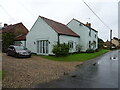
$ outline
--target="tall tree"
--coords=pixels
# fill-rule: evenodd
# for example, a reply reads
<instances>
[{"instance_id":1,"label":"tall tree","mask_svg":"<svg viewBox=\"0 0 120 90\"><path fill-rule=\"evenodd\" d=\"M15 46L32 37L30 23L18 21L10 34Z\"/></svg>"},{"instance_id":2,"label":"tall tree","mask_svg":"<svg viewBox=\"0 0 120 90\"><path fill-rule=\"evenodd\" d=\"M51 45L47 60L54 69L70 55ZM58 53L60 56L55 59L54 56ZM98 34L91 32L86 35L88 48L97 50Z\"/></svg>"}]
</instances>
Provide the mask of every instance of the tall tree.
<instances>
[{"instance_id":1,"label":"tall tree","mask_svg":"<svg viewBox=\"0 0 120 90\"><path fill-rule=\"evenodd\" d=\"M15 36L13 33L3 33L2 36L2 51L5 52L6 52L6 51L9 46L10 45L14 44L14 40Z\"/></svg>"}]
</instances>

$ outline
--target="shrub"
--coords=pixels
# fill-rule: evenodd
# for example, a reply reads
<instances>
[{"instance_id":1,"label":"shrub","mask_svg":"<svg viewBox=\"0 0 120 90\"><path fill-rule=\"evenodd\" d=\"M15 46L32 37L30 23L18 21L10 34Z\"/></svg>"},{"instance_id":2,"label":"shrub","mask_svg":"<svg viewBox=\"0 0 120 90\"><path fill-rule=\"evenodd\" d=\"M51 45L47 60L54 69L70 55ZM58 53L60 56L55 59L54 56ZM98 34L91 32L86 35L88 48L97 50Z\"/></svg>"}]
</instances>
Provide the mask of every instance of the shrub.
<instances>
[{"instance_id":1,"label":"shrub","mask_svg":"<svg viewBox=\"0 0 120 90\"><path fill-rule=\"evenodd\" d=\"M95 50L89 48L89 49L86 50L87 53L94 53Z\"/></svg>"},{"instance_id":2,"label":"shrub","mask_svg":"<svg viewBox=\"0 0 120 90\"><path fill-rule=\"evenodd\" d=\"M82 45L81 47L78 43L76 46L76 51L79 52L81 51L82 47Z\"/></svg>"},{"instance_id":3,"label":"shrub","mask_svg":"<svg viewBox=\"0 0 120 90\"><path fill-rule=\"evenodd\" d=\"M53 48L52 52L57 56L67 56L69 52L69 46L66 44L56 44L58 45L54 45Z\"/></svg>"}]
</instances>

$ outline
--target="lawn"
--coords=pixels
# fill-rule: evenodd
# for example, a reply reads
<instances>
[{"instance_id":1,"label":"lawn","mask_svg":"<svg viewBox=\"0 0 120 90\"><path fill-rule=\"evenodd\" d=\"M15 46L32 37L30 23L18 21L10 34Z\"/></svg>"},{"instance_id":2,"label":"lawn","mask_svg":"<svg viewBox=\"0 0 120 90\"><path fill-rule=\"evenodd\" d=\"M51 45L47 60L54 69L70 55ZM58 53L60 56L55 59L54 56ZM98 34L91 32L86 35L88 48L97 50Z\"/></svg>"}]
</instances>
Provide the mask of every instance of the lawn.
<instances>
[{"instance_id":1,"label":"lawn","mask_svg":"<svg viewBox=\"0 0 120 90\"><path fill-rule=\"evenodd\" d=\"M2 77L3 73L4 72L0 71L0 80L2 80Z\"/></svg>"},{"instance_id":2,"label":"lawn","mask_svg":"<svg viewBox=\"0 0 120 90\"><path fill-rule=\"evenodd\" d=\"M41 56L44 58L51 59L49 60L62 61L83 61L81 62L95 58L105 53L109 52L109 50L101 49L103 50L101 50L97 52L91 53L83 53L73 54L65 57L61 57L49 56Z\"/></svg>"}]
</instances>

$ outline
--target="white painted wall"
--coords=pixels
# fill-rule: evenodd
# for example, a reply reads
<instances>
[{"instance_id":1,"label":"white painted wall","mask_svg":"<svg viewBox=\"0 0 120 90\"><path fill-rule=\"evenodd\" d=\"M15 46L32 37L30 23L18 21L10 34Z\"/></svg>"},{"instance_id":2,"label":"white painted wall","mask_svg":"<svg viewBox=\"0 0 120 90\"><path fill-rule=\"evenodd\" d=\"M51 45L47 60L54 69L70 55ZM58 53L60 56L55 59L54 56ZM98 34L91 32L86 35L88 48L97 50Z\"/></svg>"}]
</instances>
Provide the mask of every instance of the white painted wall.
<instances>
[{"instance_id":1,"label":"white painted wall","mask_svg":"<svg viewBox=\"0 0 120 90\"><path fill-rule=\"evenodd\" d=\"M39 40L49 40L50 44L49 45L49 54L52 54L52 51L53 43L57 42L57 33L43 20L39 17L38 18L33 26L30 31L27 35L26 38L27 44L27 48L33 52L33 53L37 53L37 45L36 41Z\"/></svg>"},{"instance_id":2,"label":"white painted wall","mask_svg":"<svg viewBox=\"0 0 120 90\"><path fill-rule=\"evenodd\" d=\"M80 38L79 37L75 37L63 35L61 35L59 36L60 40L60 43L64 43L68 44L69 41L73 41L73 49L69 50L70 53L75 52L76 52L76 44L77 46L80 42Z\"/></svg>"},{"instance_id":3,"label":"white painted wall","mask_svg":"<svg viewBox=\"0 0 120 90\"><path fill-rule=\"evenodd\" d=\"M89 41L93 42L91 41L95 40L97 44L96 47L97 49L98 47L98 38L97 40L98 35L95 31L91 30L91 36L90 38L89 33L90 29L82 24L79 24L81 23L75 20L73 18L67 25L69 28L73 30L73 31L79 35L80 35L80 45L82 46L82 50L80 51L86 51L89 47ZM95 35L96 33L96 37L95 39Z\"/></svg>"}]
</instances>

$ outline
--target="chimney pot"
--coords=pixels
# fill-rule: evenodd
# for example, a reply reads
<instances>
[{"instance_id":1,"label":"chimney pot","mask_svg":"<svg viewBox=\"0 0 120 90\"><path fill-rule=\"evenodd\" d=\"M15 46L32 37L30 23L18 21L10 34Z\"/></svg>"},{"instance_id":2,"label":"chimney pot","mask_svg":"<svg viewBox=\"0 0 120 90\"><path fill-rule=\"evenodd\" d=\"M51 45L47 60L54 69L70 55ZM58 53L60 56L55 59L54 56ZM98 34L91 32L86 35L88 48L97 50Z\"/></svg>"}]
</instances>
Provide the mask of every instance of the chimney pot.
<instances>
[{"instance_id":1,"label":"chimney pot","mask_svg":"<svg viewBox=\"0 0 120 90\"><path fill-rule=\"evenodd\" d=\"M91 23L88 23L87 21L86 26L91 27Z\"/></svg>"},{"instance_id":2,"label":"chimney pot","mask_svg":"<svg viewBox=\"0 0 120 90\"><path fill-rule=\"evenodd\" d=\"M9 25L5 23L4 26L5 27L7 27Z\"/></svg>"}]
</instances>

